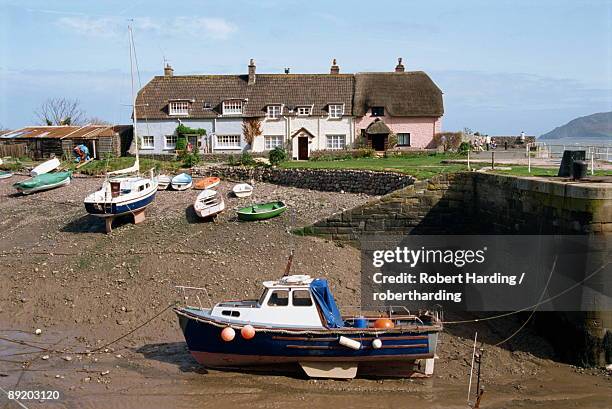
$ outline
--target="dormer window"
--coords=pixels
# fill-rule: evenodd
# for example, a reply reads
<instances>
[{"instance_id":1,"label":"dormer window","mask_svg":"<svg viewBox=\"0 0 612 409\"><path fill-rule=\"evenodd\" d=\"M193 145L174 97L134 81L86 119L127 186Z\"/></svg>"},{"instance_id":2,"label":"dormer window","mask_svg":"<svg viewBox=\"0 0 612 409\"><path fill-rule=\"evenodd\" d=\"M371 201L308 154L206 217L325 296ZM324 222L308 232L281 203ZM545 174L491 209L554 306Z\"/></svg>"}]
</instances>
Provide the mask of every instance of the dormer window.
<instances>
[{"instance_id":1,"label":"dormer window","mask_svg":"<svg viewBox=\"0 0 612 409\"><path fill-rule=\"evenodd\" d=\"M329 118L334 119L341 119L344 113L344 104L329 104Z\"/></svg>"},{"instance_id":2,"label":"dormer window","mask_svg":"<svg viewBox=\"0 0 612 409\"><path fill-rule=\"evenodd\" d=\"M229 100L223 102L223 115L242 115L243 103L241 100Z\"/></svg>"},{"instance_id":3,"label":"dormer window","mask_svg":"<svg viewBox=\"0 0 612 409\"><path fill-rule=\"evenodd\" d=\"M189 102L187 101L171 101L169 104L169 115L184 116L190 115L189 114Z\"/></svg>"},{"instance_id":4,"label":"dormer window","mask_svg":"<svg viewBox=\"0 0 612 409\"><path fill-rule=\"evenodd\" d=\"M298 116L307 116L311 115L312 109L310 106L299 106L298 108L297 106L296 112Z\"/></svg>"},{"instance_id":5,"label":"dormer window","mask_svg":"<svg viewBox=\"0 0 612 409\"><path fill-rule=\"evenodd\" d=\"M204 102L203 105L203 109L206 110L212 110L212 104L209 102Z\"/></svg>"},{"instance_id":6,"label":"dormer window","mask_svg":"<svg viewBox=\"0 0 612 409\"><path fill-rule=\"evenodd\" d=\"M266 114L268 119L279 119L281 115L282 107L281 105L268 105Z\"/></svg>"},{"instance_id":7,"label":"dormer window","mask_svg":"<svg viewBox=\"0 0 612 409\"><path fill-rule=\"evenodd\" d=\"M375 117L380 117L384 116L384 107L372 107L371 110L372 116Z\"/></svg>"}]
</instances>

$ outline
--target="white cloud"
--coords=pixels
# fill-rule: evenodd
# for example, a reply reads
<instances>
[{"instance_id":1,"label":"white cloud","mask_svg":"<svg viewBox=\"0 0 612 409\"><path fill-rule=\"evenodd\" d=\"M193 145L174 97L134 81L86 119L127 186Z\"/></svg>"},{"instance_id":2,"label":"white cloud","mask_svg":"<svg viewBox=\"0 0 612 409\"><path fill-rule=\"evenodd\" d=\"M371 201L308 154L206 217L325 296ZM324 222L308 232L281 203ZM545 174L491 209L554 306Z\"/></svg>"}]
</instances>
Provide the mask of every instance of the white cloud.
<instances>
[{"instance_id":1,"label":"white cloud","mask_svg":"<svg viewBox=\"0 0 612 409\"><path fill-rule=\"evenodd\" d=\"M133 27L138 32L154 33L163 36L183 37L187 35L199 38L208 38L218 40L226 39L238 29L235 25L222 18L210 17L177 17L166 19L157 19L149 17L134 18ZM60 18L55 22L58 26L85 36L102 38L124 37L128 20L115 16L104 17L74 16Z\"/></svg>"}]
</instances>

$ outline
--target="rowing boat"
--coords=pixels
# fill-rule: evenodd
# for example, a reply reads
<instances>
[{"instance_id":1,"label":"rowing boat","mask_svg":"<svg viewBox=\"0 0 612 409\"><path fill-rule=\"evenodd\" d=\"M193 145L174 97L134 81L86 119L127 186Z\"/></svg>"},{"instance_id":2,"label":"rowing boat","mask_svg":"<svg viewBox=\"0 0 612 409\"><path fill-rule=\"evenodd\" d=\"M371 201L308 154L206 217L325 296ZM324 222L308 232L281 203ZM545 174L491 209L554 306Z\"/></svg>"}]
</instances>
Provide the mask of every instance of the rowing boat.
<instances>
[{"instance_id":1,"label":"rowing boat","mask_svg":"<svg viewBox=\"0 0 612 409\"><path fill-rule=\"evenodd\" d=\"M220 178L216 177L208 177L201 179L197 180L194 184L194 189L201 190L207 189L211 189L219 185L220 183Z\"/></svg>"},{"instance_id":2,"label":"rowing boat","mask_svg":"<svg viewBox=\"0 0 612 409\"><path fill-rule=\"evenodd\" d=\"M262 220L267 219L278 216L286 210L286 205L281 201L272 202L259 204L255 204L242 208L237 211L238 217L240 220L249 221Z\"/></svg>"},{"instance_id":3,"label":"rowing boat","mask_svg":"<svg viewBox=\"0 0 612 409\"><path fill-rule=\"evenodd\" d=\"M47 190L63 186L70 184L72 172L68 171L63 172L45 173L31 178L24 181L13 184L16 189L23 194L29 194L34 192Z\"/></svg>"}]
</instances>

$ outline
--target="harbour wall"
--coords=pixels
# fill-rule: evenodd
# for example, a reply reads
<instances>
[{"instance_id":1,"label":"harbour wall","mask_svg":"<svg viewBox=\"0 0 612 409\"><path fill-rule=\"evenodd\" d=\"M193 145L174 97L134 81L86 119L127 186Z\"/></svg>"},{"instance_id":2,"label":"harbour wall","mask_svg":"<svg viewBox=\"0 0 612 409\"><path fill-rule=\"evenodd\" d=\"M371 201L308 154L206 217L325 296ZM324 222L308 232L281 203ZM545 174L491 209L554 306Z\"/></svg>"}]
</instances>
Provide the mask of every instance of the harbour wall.
<instances>
[{"instance_id":1,"label":"harbour wall","mask_svg":"<svg viewBox=\"0 0 612 409\"><path fill-rule=\"evenodd\" d=\"M331 239L357 243L363 234L539 234L590 234L605 240L612 240L612 178L595 183L576 183L540 178L529 178L467 172L438 176L426 181L420 181L351 209L335 214L302 229L296 233L320 236ZM542 312L535 315L535 328L550 340L561 360L586 366L603 365L612 362L612 311L592 311L588 312Z\"/></svg>"},{"instance_id":2,"label":"harbour wall","mask_svg":"<svg viewBox=\"0 0 612 409\"><path fill-rule=\"evenodd\" d=\"M196 176L217 176L225 179L249 182L251 180L315 190L360 193L376 196L386 194L413 184L415 179L411 176L393 172L378 172L362 170L330 169L289 169L239 166L213 166L194 168L192 174Z\"/></svg>"}]
</instances>

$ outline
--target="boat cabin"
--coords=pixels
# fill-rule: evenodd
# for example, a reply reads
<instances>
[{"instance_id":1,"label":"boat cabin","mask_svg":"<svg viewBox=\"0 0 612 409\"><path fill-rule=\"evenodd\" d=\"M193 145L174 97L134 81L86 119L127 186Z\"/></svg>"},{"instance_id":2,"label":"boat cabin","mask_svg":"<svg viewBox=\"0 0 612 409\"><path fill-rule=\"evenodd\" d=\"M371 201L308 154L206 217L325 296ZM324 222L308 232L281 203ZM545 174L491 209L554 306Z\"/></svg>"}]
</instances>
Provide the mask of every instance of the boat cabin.
<instances>
[{"instance_id":1,"label":"boat cabin","mask_svg":"<svg viewBox=\"0 0 612 409\"><path fill-rule=\"evenodd\" d=\"M115 178L109 180L110 191L113 198L121 195L125 195L129 194L133 192L141 192L150 188L151 188L151 179L139 177L123 177L119 178Z\"/></svg>"},{"instance_id":2,"label":"boat cabin","mask_svg":"<svg viewBox=\"0 0 612 409\"><path fill-rule=\"evenodd\" d=\"M224 302L215 305L211 311L210 316L236 322L247 322L274 326L323 328L331 326L342 326L342 319L325 280L315 280L307 275L291 275L276 281L268 281L263 283L265 288L259 300L236 301Z\"/></svg>"}]
</instances>

